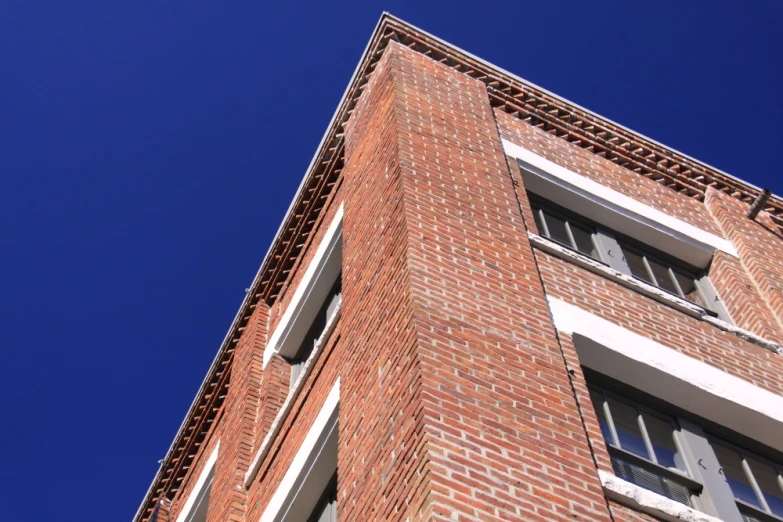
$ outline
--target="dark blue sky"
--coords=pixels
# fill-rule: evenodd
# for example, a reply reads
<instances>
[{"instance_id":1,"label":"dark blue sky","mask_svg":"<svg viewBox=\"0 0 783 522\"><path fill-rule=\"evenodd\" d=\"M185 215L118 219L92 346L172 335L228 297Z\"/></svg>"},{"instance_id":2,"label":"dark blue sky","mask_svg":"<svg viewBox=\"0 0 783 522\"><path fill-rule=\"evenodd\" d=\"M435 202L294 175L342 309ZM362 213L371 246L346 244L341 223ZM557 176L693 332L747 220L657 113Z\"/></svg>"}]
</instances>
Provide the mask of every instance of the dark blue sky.
<instances>
[{"instance_id":1,"label":"dark blue sky","mask_svg":"<svg viewBox=\"0 0 783 522\"><path fill-rule=\"evenodd\" d=\"M783 114L783 1L464 2L332 3L261 2L3 0L0 4L0 270L2 285L0 342L5 409L0 430L0 519L16 521L129 521L138 506L238 308L382 11L387 10L443 39L607 117L739 177L783 193L780 162Z\"/></svg>"}]
</instances>

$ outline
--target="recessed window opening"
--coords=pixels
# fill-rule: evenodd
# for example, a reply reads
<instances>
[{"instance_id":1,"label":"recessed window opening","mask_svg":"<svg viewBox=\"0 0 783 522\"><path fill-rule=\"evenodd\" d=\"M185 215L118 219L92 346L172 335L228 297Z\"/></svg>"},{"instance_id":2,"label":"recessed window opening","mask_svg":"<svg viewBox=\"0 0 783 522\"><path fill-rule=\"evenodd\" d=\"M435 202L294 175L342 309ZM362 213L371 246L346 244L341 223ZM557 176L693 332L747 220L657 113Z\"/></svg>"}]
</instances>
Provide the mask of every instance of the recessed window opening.
<instances>
[{"instance_id":1,"label":"recessed window opening","mask_svg":"<svg viewBox=\"0 0 783 522\"><path fill-rule=\"evenodd\" d=\"M704 271L690 267L631 239L605 228L539 197L529 193L535 221L540 234L545 237L603 263L620 272L645 282L666 292L687 300L704 308L708 314L731 323L729 315L711 284Z\"/></svg>"},{"instance_id":2,"label":"recessed window opening","mask_svg":"<svg viewBox=\"0 0 783 522\"><path fill-rule=\"evenodd\" d=\"M335 473L330 480L328 485L322 494L307 522L337 522L337 474Z\"/></svg>"},{"instance_id":3,"label":"recessed window opening","mask_svg":"<svg viewBox=\"0 0 783 522\"><path fill-rule=\"evenodd\" d=\"M675 436L678 426L673 418L597 386L590 385L590 394L612 462L616 474L623 479L691 507L695 506L693 497L701 491L702 485L690 477Z\"/></svg>"},{"instance_id":4,"label":"recessed window opening","mask_svg":"<svg viewBox=\"0 0 783 522\"><path fill-rule=\"evenodd\" d=\"M755 441L734 433L723 427L664 403L585 368L590 396L616 475L629 482L696 509L713 512L724 520L751 522L783 522L783 463L747 449L748 445L768 455L780 455Z\"/></svg>"},{"instance_id":5,"label":"recessed window opening","mask_svg":"<svg viewBox=\"0 0 783 522\"><path fill-rule=\"evenodd\" d=\"M307 361L318 343L322 341L323 335L327 326L336 312L342 298L341 273L340 273L327 295L294 357L290 358L291 370L290 387L293 388L299 377Z\"/></svg>"},{"instance_id":6,"label":"recessed window opening","mask_svg":"<svg viewBox=\"0 0 783 522\"><path fill-rule=\"evenodd\" d=\"M749 522L773 520L783 520L783 466L758 456L738 446L717 438L711 438L712 446L722 467L723 473L745 522ZM769 515L776 517L770 519Z\"/></svg>"},{"instance_id":7,"label":"recessed window opening","mask_svg":"<svg viewBox=\"0 0 783 522\"><path fill-rule=\"evenodd\" d=\"M600 261L601 259L593 239L596 232L594 228L583 224L574 219L547 208L534 207L533 211L537 226L540 234L546 237Z\"/></svg>"}]
</instances>

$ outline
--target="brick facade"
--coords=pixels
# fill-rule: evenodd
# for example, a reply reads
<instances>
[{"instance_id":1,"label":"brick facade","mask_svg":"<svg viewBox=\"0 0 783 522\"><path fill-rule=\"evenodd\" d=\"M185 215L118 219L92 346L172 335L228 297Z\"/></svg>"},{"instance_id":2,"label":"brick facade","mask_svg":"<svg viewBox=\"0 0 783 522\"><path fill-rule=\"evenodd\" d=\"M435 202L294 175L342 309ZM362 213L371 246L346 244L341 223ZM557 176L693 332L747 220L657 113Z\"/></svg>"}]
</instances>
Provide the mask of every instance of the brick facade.
<instances>
[{"instance_id":1,"label":"brick facade","mask_svg":"<svg viewBox=\"0 0 783 522\"><path fill-rule=\"evenodd\" d=\"M345 105L334 154L341 154L341 169L315 214L287 218L312 221L286 276L275 291L258 291L267 297L250 302L264 276L271 261L266 260L247 302L247 318L234 337L227 394L212 419L177 487L158 476L136 520L177 521L214 448L219 444L206 520L258 522L267 511L338 377L340 384L337 460L337 516L339 520L582 520L651 521L660 516L606 496L598 472L615 473L573 338L554 324L547 299L560 300L778 396L783 396L783 355L773 349L783 341L783 233L775 216L763 211L754 222L746 217L748 202L711 187L702 197L648 177L515 115L493 102L494 84L449 61L436 61L425 51L387 38L383 24L374 38L363 80L355 79L355 101ZM575 173L732 243L740 257L716 250L706 272L736 326L747 331L750 336L647 295L531 243L531 234L539 235L519 165L503 151L505 139ZM278 326L340 205L344 207L342 250L342 309L290 408L283 410L290 388L290 361L276 353L263 365L267 341ZM177 464L168 456L163 469Z\"/></svg>"}]
</instances>

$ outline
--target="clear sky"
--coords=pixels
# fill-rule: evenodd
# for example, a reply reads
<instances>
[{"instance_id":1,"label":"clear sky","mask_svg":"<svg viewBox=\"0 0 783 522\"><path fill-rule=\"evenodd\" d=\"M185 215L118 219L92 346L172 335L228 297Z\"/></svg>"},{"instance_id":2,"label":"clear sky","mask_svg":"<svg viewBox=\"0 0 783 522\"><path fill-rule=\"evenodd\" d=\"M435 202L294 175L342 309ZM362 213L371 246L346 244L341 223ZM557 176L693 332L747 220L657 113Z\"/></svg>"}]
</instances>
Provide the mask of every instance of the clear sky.
<instances>
[{"instance_id":1,"label":"clear sky","mask_svg":"<svg viewBox=\"0 0 783 522\"><path fill-rule=\"evenodd\" d=\"M579 104L734 175L782 194L781 161L783 109L783 1L685 1L339 2L127 0L1 0L0 5L0 358L4 409L0 431L0 519L11 521L123 521L131 519L169 446L229 326L308 165L383 9L464 49Z\"/></svg>"}]
</instances>

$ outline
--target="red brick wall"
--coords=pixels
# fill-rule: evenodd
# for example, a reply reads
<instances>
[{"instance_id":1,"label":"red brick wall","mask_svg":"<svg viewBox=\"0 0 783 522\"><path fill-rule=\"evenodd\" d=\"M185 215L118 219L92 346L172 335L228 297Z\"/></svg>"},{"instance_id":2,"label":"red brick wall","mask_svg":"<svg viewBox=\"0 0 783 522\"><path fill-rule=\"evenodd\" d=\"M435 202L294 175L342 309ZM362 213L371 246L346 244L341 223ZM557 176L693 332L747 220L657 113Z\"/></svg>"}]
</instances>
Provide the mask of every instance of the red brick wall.
<instances>
[{"instance_id":1,"label":"red brick wall","mask_svg":"<svg viewBox=\"0 0 783 522\"><path fill-rule=\"evenodd\" d=\"M430 510L429 475L420 404L420 372L413 331L404 206L399 157L399 96L396 85L399 57L388 51L377 67L357 106L346 130L344 249L344 326L346 335L341 364L340 445L338 461L338 520L428 520Z\"/></svg>"},{"instance_id":2,"label":"red brick wall","mask_svg":"<svg viewBox=\"0 0 783 522\"><path fill-rule=\"evenodd\" d=\"M435 519L522 520L608 520L608 514L531 252L484 85L396 44L391 48L397 63L399 149L404 187L411 285L422 373L425 426L428 441Z\"/></svg>"},{"instance_id":3,"label":"red brick wall","mask_svg":"<svg viewBox=\"0 0 783 522\"><path fill-rule=\"evenodd\" d=\"M256 308L241 337L234 352L229 390L223 407L224 417L220 430L220 447L214 475L207 516L209 520L243 520L247 506L247 493L244 487L244 476L253 458L254 445L258 430L264 426L257 419L261 401L260 392L262 361L262 356L265 344L268 309L264 303L259 303Z\"/></svg>"},{"instance_id":4,"label":"red brick wall","mask_svg":"<svg viewBox=\"0 0 783 522\"><path fill-rule=\"evenodd\" d=\"M776 322L764 318L759 311L759 328L766 328L775 333L768 333L779 342L783 341L781 326L783 325L783 236L767 214L762 211L753 222L746 217L748 205L716 190L710 190L707 195L706 206L719 224L724 233L732 242L739 252L743 267L754 284L756 294L753 301L748 301L744 304L752 306L763 303L771 310Z\"/></svg>"}]
</instances>

